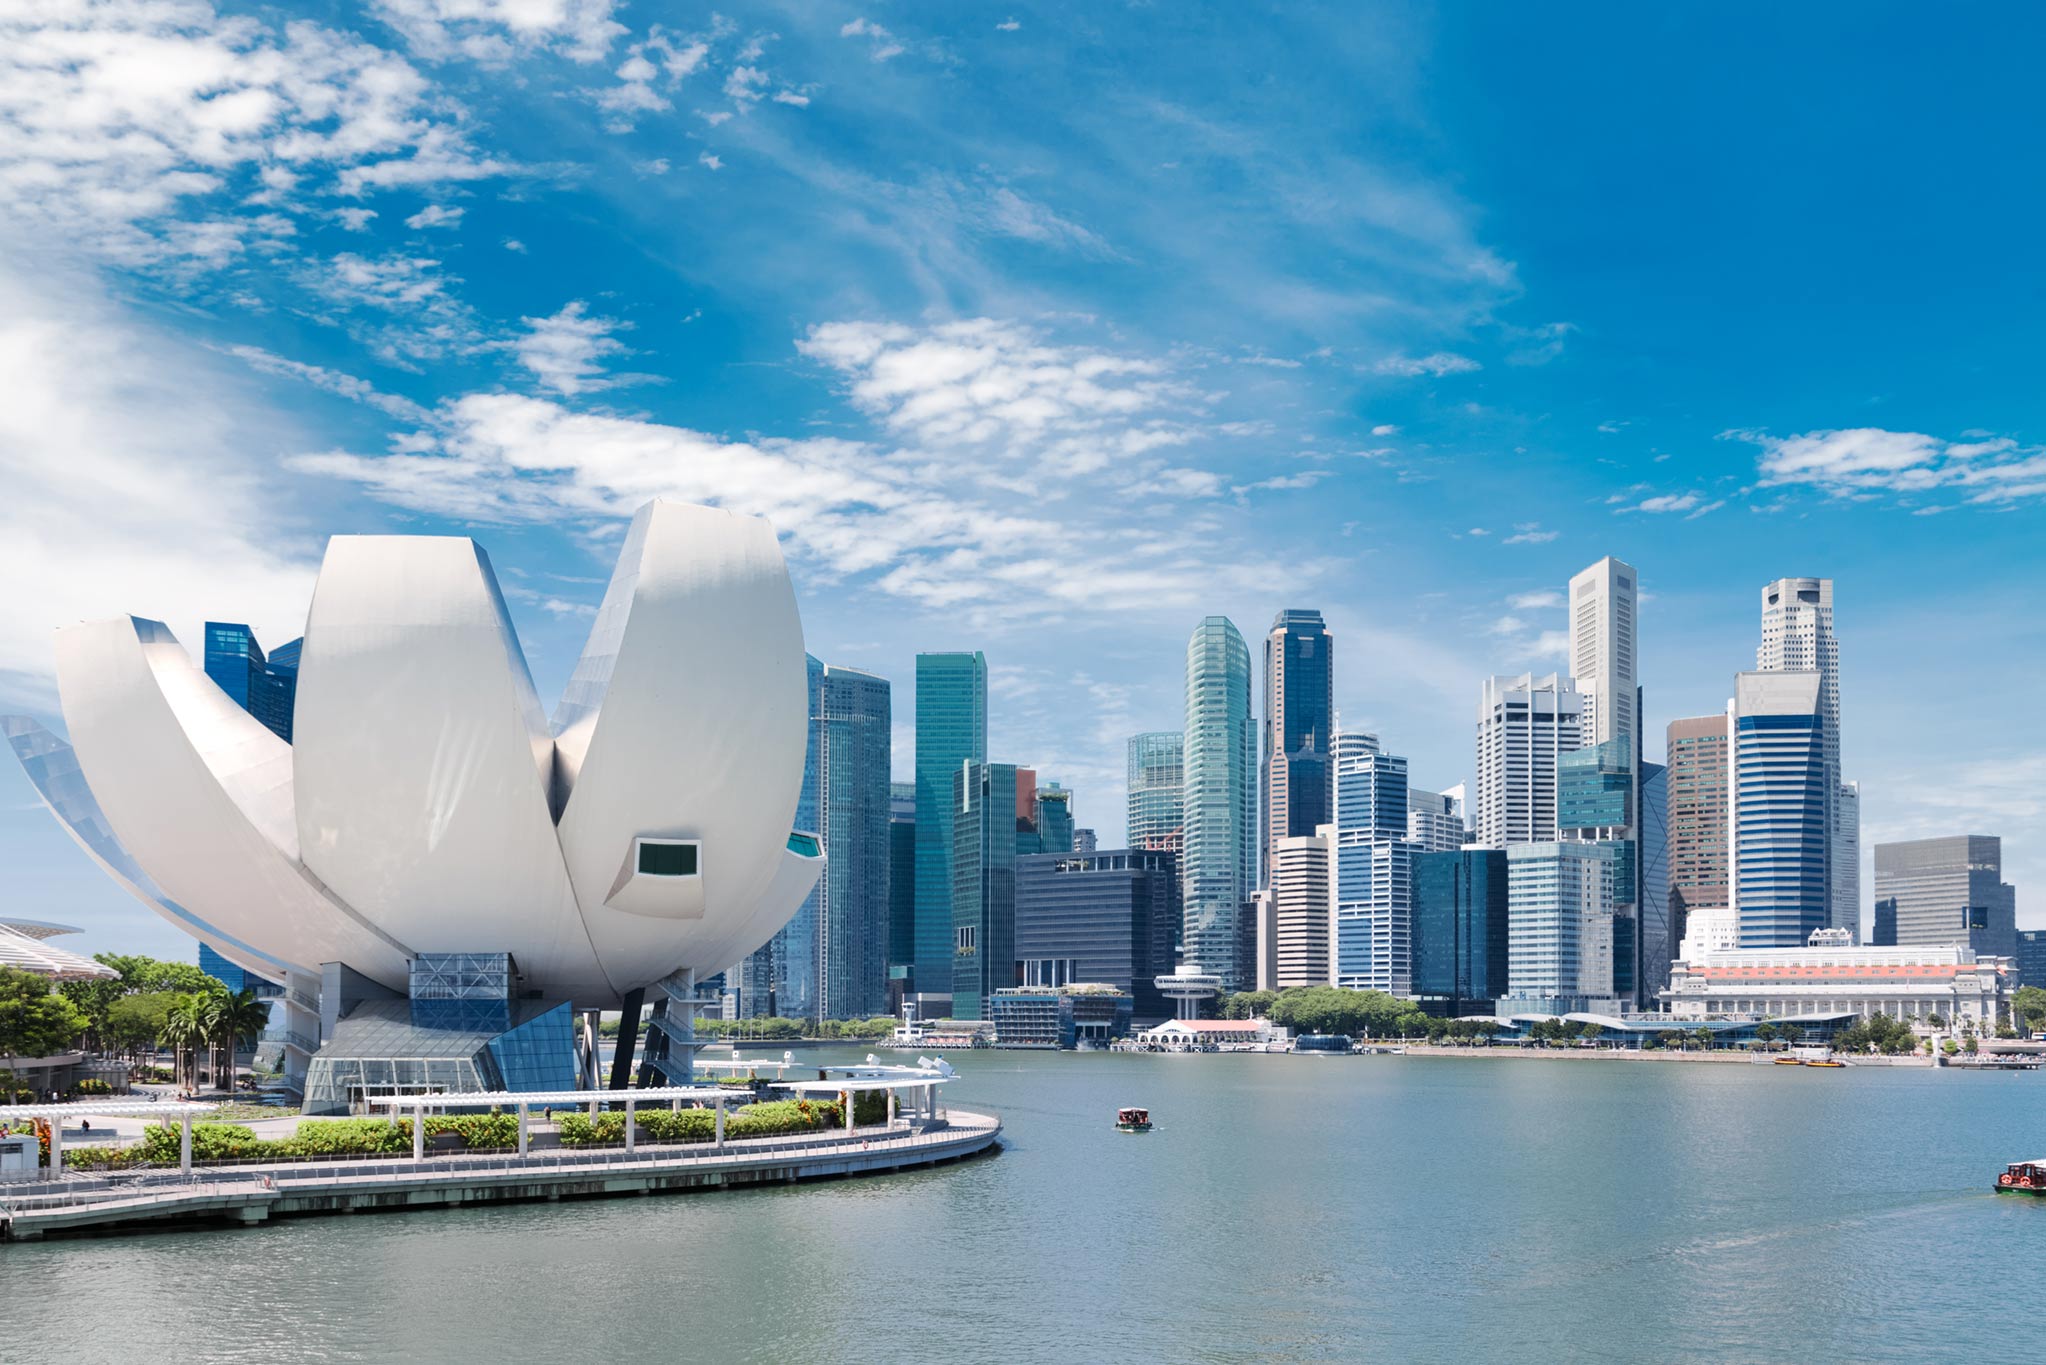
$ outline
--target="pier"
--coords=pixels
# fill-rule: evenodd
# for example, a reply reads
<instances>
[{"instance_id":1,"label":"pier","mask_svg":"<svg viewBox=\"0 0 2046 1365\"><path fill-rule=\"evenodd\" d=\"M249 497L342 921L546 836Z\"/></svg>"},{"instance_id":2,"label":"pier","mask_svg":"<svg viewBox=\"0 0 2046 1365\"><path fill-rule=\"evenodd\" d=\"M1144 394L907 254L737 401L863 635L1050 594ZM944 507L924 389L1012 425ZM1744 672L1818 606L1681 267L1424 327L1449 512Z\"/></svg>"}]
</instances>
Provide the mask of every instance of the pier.
<instances>
[{"instance_id":1,"label":"pier","mask_svg":"<svg viewBox=\"0 0 2046 1365\"><path fill-rule=\"evenodd\" d=\"M711 1144L652 1144L577 1150L546 1148L521 1156L512 1153L277 1163L92 1177L0 1186L0 1241L26 1241L54 1235L189 1224L253 1225L284 1217L404 1210L476 1204L680 1193L845 1178L940 1165L991 1152L999 1143L1001 1124L995 1116L952 1110L937 1121Z\"/></svg>"}]
</instances>

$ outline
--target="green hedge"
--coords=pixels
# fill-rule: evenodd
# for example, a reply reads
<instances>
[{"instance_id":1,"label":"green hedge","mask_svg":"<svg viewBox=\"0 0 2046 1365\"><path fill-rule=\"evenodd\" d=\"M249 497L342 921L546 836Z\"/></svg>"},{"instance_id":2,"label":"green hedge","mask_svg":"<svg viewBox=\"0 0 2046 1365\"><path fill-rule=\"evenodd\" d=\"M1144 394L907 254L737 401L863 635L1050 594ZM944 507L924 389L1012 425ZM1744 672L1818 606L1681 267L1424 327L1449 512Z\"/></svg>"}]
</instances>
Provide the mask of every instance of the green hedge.
<instances>
[{"instance_id":1,"label":"green hedge","mask_svg":"<svg viewBox=\"0 0 2046 1365\"><path fill-rule=\"evenodd\" d=\"M291 1138L265 1140L239 1124L201 1123L193 1126L194 1161L281 1161L350 1156L409 1156L413 1146L411 1119L302 1119ZM428 1116L424 1133L430 1138L451 1132L462 1137L471 1149L516 1147L518 1122L514 1113ZM166 1124L147 1128L142 1149L154 1164L178 1164L181 1139L177 1126Z\"/></svg>"},{"instance_id":2,"label":"green hedge","mask_svg":"<svg viewBox=\"0 0 2046 1365\"><path fill-rule=\"evenodd\" d=\"M764 1137L838 1128L843 1125L843 1109L835 1102L820 1104L804 1100L751 1104L729 1112L725 1131L728 1139ZM637 1127L651 1142L702 1143L715 1140L715 1112L705 1109L675 1111L653 1108L635 1113ZM571 1147L623 1144L625 1115L618 1111L604 1111L592 1118L587 1113L557 1113L561 1144ZM883 1112L884 1100L876 1105L876 1112Z\"/></svg>"}]
</instances>

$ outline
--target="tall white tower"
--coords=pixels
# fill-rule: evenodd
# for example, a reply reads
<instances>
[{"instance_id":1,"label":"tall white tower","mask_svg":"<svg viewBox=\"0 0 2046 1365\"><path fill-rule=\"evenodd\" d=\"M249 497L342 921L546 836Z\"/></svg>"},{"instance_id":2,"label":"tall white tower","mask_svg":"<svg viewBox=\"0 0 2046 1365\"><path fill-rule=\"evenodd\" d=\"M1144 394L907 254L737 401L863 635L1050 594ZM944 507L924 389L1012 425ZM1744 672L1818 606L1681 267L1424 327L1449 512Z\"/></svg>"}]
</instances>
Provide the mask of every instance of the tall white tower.
<instances>
[{"instance_id":1,"label":"tall white tower","mask_svg":"<svg viewBox=\"0 0 2046 1365\"><path fill-rule=\"evenodd\" d=\"M1477 720L1477 752L1476 843L1485 848L1503 849L1513 844L1552 841L1557 837L1557 758L1583 746L1582 698L1567 675L1491 676L1482 685Z\"/></svg>"},{"instance_id":2,"label":"tall white tower","mask_svg":"<svg viewBox=\"0 0 2046 1365\"><path fill-rule=\"evenodd\" d=\"M1859 938L1859 790L1843 785L1840 757L1839 649L1833 626L1833 584L1829 578L1783 578L1764 586L1761 596L1761 640L1757 655L1757 669L1764 672L1813 671L1820 674L1818 704L1825 771L1828 841L1827 891L1830 927L1843 928Z\"/></svg>"},{"instance_id":3,"label":"tall white tower","mask_svg":"<svg viewBox=\"0 0 2046 1365\"><path fill-rule=\"evenodd\" d=\"M1637 705L1637 642L1638 574L1632 565L1607 556L1572 577L1569 584L1569 616L1571 640L1571 671L1584 702L1583 744L1598 744L1623 736L1630 739L1629 754L1638 761L1640 750Z\"/></svg>"}]
</instances>

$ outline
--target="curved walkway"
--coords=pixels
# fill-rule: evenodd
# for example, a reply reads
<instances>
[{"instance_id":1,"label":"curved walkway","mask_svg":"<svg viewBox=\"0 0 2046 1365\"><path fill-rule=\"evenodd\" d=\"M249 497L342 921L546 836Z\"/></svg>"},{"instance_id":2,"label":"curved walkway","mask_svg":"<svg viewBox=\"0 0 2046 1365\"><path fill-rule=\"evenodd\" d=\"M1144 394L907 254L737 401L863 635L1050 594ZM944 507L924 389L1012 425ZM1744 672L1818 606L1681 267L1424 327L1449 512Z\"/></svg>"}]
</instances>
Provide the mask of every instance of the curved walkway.
<instances>
[{"instance_id":1,"label":"curved walkway","mask_svg":"<svg viewBox=\"0 0 2046 1365\"><path fill-rule=\"evenodd\" d=\"M950 1162L995 1149L1001 1122L992 1116L951 1109L945 1121L913 1130L897 1124L834 1135L732 1140L721 1150L705 1144L641 1144L635 1149L542 1149L522 1158L510 1153L333 1162L261 1163L210 1168L187 1178L176 1173L76 1178L27 1186L0 1186L0 1240L19 1240L169 1222L259 1223L273 1217L540 1199L548 1200L663 1193L868 1175Z\"/></svg>"}]
</instances>

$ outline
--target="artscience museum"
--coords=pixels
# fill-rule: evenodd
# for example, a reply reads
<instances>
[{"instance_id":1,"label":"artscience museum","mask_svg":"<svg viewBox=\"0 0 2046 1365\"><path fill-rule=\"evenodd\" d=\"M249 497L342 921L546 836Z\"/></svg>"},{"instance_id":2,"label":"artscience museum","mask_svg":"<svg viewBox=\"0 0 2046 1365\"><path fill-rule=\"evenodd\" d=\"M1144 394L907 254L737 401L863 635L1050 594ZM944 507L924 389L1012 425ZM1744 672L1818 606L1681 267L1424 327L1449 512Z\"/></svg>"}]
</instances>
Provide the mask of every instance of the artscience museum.
<instances>
[{"instance_id":1,"label":"artscience museum","mask_svg":"<svg viewBox=\"0 0 2046 1365\"><path fill-rule=\"evenodd\" d=\"M370 1095L447 1090L554 1090L597 1085L595 1013L621 1009L627 1018L608 1084L627 1084L642 1010L652 1010L641 1074L670 1085L691 1079L694 981L744 958L792 917L824 864L817 834L790 827L804 773L807 713L805 651L795 597L773 529L766 521L700 506L655 501L635 515L587 643L551 721L544 714L486 552L463 536L335 536L327 545L300 648L289 743L227 694L161 623L126 616L62 627L55 642L65 741L30 719L6 718L7 739L51 810L110 877L226 959L276 987L268 1045L312 1113L343 1112Z\"/></svg>"}]
</instances>

